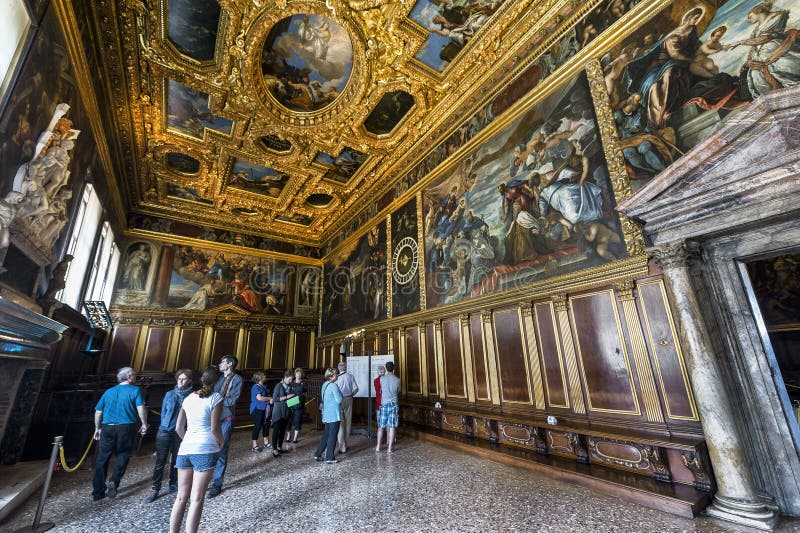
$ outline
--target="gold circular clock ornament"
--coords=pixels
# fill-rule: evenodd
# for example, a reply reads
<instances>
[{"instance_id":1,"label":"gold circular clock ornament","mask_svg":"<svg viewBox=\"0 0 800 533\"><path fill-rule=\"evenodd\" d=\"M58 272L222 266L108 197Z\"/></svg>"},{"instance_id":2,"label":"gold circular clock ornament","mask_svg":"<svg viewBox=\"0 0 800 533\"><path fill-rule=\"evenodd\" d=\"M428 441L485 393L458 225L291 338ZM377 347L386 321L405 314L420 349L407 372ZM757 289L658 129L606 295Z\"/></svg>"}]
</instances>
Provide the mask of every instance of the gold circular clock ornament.
<instances>
[{"instance_id":1,"label":"gold circular clock ornament","mask_svg":"<svg viewBox=\"0 0 800 533\"><path fill-rule=\"evenodd\" d=\"M393 279L400 285L405 285L412 281L417 272L419 265L419 252L416 240L412 237L405 237L398 242L394 250L393 257Z\"/></svg>"}]
</instances>

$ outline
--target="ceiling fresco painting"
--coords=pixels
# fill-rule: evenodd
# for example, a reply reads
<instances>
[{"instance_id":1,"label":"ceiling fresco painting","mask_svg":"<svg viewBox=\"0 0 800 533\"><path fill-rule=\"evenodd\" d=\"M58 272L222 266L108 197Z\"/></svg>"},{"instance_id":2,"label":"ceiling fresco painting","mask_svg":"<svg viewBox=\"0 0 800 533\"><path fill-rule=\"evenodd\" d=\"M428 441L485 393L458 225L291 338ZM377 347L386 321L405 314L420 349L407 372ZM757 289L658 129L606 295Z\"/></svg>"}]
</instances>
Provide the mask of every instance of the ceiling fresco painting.
<instances>
[{"instance_id":1,"label":"ceiling fresco painting","mask_svg":"<svg viewBox=\"0 0 800 533\"><path fill-rule=\"evenodd\" d=\"M276 135L268 135L261 137L260 141L264 147L270 150L280 153L287 152L291 150L292 146L291 142L281 138Z\"/></svg>"},{"instance_id":2,"label":"ceiling fresco painting","mask_svg":"<svg viewBox=\"0 0 800 533\"><path fill-rule=\"evenodd\" d=\"M209 95L196 89L188 87L180 83L169 79L167 92L168 112L167 122L168 128L183 134L202 140L206 128L226 134L231 134L233 122L210 112L209 107Z\"/></svg>"},{"instance_id":3,"label":"ceiling fresco painting","mask_svg":"<svg viewBox=\"0 0 800 533\"><path fill-rule=\"evenodd\" d=\"M167 183L167 195L184 200L187 200L201 203L209 205L213 205L213 201L201 194L196 188L178 185L173 183Z\"/></svg>"},{"instance_id":4,"label":"ceiling fresco painting","mask_svg":"<svg viewBox=\"0 0 800 533\"><path fill-rule=\"evenodd\" d=\"M332 180L341 183L346 183L357 171L368 157L368 155L348 147L345 147L336 157L324 152L319 152L315 158L315 162L327 168L327 170L324 175L324 179Z\"/></svg>"},{"instance_id":5,"label":"ceiling fresco painting","mask_svg":"<svg viewBox=\"0 0 800 533\"><path fill-rule=\"evenodd\" d=\"M606 85L621 139L627 170L633 189L637 190L650 179L729 120L735 119L737 112L760 95L781 88L800 84L800 48L788 42L791 31L800 31L800 11L795 2L784 0L769 4L756 0L726 1L717 8L688 6L685 10L667 9L643 25L602 59L606 66ZM665 47L671 56L693 57L690 63L657 57Z\"/></svg>"},{"instance_id":6,"label":"ceiling fresco painting","mask_svg":"<svg viewBox=\"0 0 800 533\"><path fill-rule=\"evenodd\" d=\"M286 108L300 112L311 112L323 108L334 101L343 90L349 79L353 60L353 50L349 35L343 27L327 17L311 14L299 14L282 19L271 29L264 46L261 61L263 77L271 95Z\"/></svg>"},{"instance_id":7,"label":"ceiling fresco painting","mask_svg":"<svg viewBox=\"0 0 800 533\"><path fill-rule=\"evenodd\" d=\"M470 2L443 0L418 0L412 9L409 17L429 32L425 44L415 57L424 64L440 72L455 59L464 47L486 23L502 4L504 0Z\"/></svg>"},{"instance_id":8,"label":"ceiling fresco painting","mask_svg":"<svg viewBox=\"0 0 800 533\"><path fill-rule=\"evenodd\" d=\"M288 174L279 171L268 167L237 158L234 162L231 170L230 177L229 186L275 198L279 196L290 179Z\"/></svg>"},{"instance_id":9,"label":"ceiling fresco painting","mask_svg":"<svg viewBox=\"0 0 800 533\"><path fill-rule=\"evenodd\" d=\"M405 116L414 105L414 100L413 96L404 91L394 91L384 95L364 122L365 129L371 133L378 135L389 134Z\"/></svg>"},{"instance_id":10,"label":"ceiling fresco painting","mask_svg":"<svg viewBox=\"0 0 800 533\"><path fill-rule=\"evenodd\" d=\"M200 168L200 162L196 159L183 153L168 152L165 157L165 160L168 167L178 172L186 174L194 174L198 172Z\"/></svg>"},{"instance_id":11,"label":"ceiling fresco painting","mask_svg":"<svg viewBox=\"0 0 800 533\"><path fill-rule=\"evenodd\" d=\"M215 51L221 8L217 0L168 0L168 37L180 53L198 61L206 61L213 60Z\"/></svg>"},{"instance_id":12,"label":"ceiling fresco painting","mask_svg":"<svg viewBox=\"0 0 800 533\"><path fill-rule=\"evenodd\" d=\"M311 216L299 213L293 213L289 215L279 215L275 218L278 220L289 223L304 226L308 226L312 223L313 219Z\"/></svg>"},{"instance_id":13,"label":"ceiling fresco painting","mask_svg":"<svg viewBox=\"0 0 800 533\"><path fill-rule=\"evenodd\" d=\"M424 191L423 222L425 240L426 302L429 308L524 285L541 278L618 260L627 255L618 217L613 210L615 204L586 77L582 74L543 100L466 158L442 179Z\"/></svg>"}]
</instances>

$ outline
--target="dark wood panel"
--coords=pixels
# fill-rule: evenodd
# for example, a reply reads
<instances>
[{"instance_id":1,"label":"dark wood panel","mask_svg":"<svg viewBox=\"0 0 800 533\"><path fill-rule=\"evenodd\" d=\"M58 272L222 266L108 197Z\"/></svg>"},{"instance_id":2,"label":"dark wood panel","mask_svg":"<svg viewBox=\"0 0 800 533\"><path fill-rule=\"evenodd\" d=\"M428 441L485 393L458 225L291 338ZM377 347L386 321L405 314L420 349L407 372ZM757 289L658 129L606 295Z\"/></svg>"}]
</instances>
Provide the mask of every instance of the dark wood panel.
<instances>
[{"instance_id":1,"label":"dark wood panel","mask_svg":"<svg viewBox=\"0 0 800 533\"><path fill-rule=\"evenodd\" d=\"M364 341L364 355L375 355L375 333L370 333L365 336Z\"/></svg>"},{"instance_id":2,"label":"dark wood panel","mask_svg":"<svg viewBox=\"0 0 800 533\"><path fill-rule=\"evenodd\" d=\"M442 326L444 356L445 388L448 396L458 396L462 397L466 396L464 388L464 378L463 361L460 338L460 323L459 319L443 321Z\"/></svg>"},{"instance_id":3,"label":"dark wood panel","mask_svg":"<svg viewBox=\"0 0 800 533\"><path fill-rule=\"evenodd\" d=\"M123 366L131 366L135 351L137 338L140 330L140 326L133 326L119 325L114 330L114 335L109 353L109 356L106 365L106 370L111 371L115 371Z\"/></svg>"},{"instance_id":4,"label":"dark wood panel","mask_svg":"<svg viewBox=\"0 0 800 533\"><path fill-rule=\"evenodd\" d=\"M639 409L633 384L631 364L626 357L626 349L619 330L616 303L611 291L573 297L570 301L575 327L576 348L589 403L591 409L621 414L638 414Z\"/></svg>"},{"instance_id":5,"label":"dark wood panel","mask_svg":"<svg viewBox=\"0 0 800 533\"><path fill-rule=\"evenodd\" d=\"M275 331L273 334L273 338L271 360L270 368L276 370L285 370L287 363L287 354L289 342L289 331Z\"/></svg>"},{"instance_id":6,"label":"dark wood panel","mask_svg":"<svg viewBox=\"0 0 800 533\"><path fill-rule=\"evenodd\" d=\"M235 355L238 334L238 330L218 330L214 332L212 352L212 363L217 363L220 357L224 355Z\"/></svg>"},{"instance_id":7,"label":"dark wood panel","mask_svg":"<svg viewBox=\"0 0 800 533\"><path fill-rule=\"evenodd\" d=\"M309 366L309 358L311 338L310 332L301 331L303 332L296 332L295 355L295 367L305 368Z\"/></svg>"},{"instance_id":8,"label":"dark wood panel","mask_svg":"<svg viewBox=\"0 0 800 533\"><path fill-rule=\"evenodd\" d=\"M407 370L406 374L407 378L406 390L411 393L422 393L419 336L419 330L416 326L405 329L405 350ZM399 338L399 330L397 335Z\"/></svg>"},{"instance_id":9,"label":"dark wood panel","mask_svg":"<svg viewBox=\"0 0 800 533\"><path fill-rule=\"evenodd\" d=\"M177 365L176 370L182 368L197 369L199 364L199 358L204 330L201 328L185 328L181 330L178 350Z\"/></svg>"},{"instance_id":10,"label":"dark wood panel","mask_svg":"<svg viewBox=\"0 0 800 533\"><path fill-rule=\"evenodd\" d=\"M501 385L502 401L525 402L530 402L530 392L528 386L527 372L525 364L525 355L520 328L519 316L517 308L497 310L494 315L494 327L496 339L497 355Z\"/></svg>"},{"instance_id":11,"label":"dark wood panel","mask_svg":"<svg viewBox=\"0 0 800 533\"><path fill-rule=\"evenodd\" d=\"M433 323L426 323L425 328L426 342L425 346L426 366L427 369L428 395L434 395L438 394L438 390L436 368L436 364L435 331Z\"/></svg>"},{"instance_id":12,"label":"dark wood panel","mask_svg":"<svg viewBox=\"0 0 800 533\"><path fill-rule=\"evenodd\" d=\"M243 369L260 370L265 369L265 364L266 342L267 332L263 330L252 330L248 332L246 351L243 358Z\"/></svg>"},{"instance_id":13,"label":"dark wood panel","mask_svg":"<svg viewBox=\"0 0 800 533\"><path fill-rule=\"evenodd\" d=\"M483 336L481 326L481 315L474 315L470 317L470 337L471 347L474 364L474 371L476 391L476 395L478 399L489 399L488 387L486 375L485 354L483 344Z\"/></svg>"},{"instance_id":14,"label":"dark wood panel","mask_svg":"<svg viewBox=\"0 0 800 533\"><path fill-rule=\"evenodd\" d=\"M168 353L170 339L173 331L172 327L150 327L147 334L147 340L144 352L144 359L142 367L142 371L152 371L156 372L165 370Z\"/></svg>"},{"instance_id":15,"label":"dark wood panel","mask_svg":"<svg viewBox=\"0 0 800 533\"><path fill-rule=\"evenodd\" d=\"M378 354L388 354L389 338L389 332L381 332L377 335L378 341L377 348Z\"/></svg>"},{"instance_id":16,"label":"dark wood panel","mask_svg":"<svg viewBox=\"0 0 800 533\"><path fill-rule=\"evenodd\" d=\"M690 387L685 367L682 362L670 322L670 317L662 281L639 284L640 303L645 319L645 328L647 345L651 355L655 360L654 368L656 372L660 392L665 402L668 417L675 419L684 419L696 420L697 416L690 395Z\"/></svg>"},{"instance_id":17,"label":"dark wood panel","mask_svg":"<svg viewBox=\"0 0 800 533\"><path fill-rule=\"evenodd\" d=\"M563 361L558 334L554 320L552 302L543 302L534 305L538 345L542 363L545 382L545 393L548 407L569 407L566 386L566 378L563 367Z\"/></svg>"}]
</instances>

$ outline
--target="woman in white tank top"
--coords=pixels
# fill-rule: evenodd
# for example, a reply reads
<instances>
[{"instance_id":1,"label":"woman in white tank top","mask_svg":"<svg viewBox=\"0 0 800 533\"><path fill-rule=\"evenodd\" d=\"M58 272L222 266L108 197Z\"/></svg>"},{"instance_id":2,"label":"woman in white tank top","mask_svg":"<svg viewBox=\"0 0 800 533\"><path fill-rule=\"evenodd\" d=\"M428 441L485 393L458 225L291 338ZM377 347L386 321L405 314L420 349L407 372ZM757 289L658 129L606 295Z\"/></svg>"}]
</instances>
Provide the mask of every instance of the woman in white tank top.
<instances>
[{"instance_id":1,"label":"woman in white tank top","mask_svg":"<svg viewBox=\"0 0 800 533\"><path fill-rule=\"evenodd\" d=\"M224 441L221 429L221 418L223 398L219 393L213 392L213 387L222 374L214 367L208 367L203 373L201 378L202 388L186 397L176 423L176 431L182 439L176 462L178 470L178 492L170 517L170 532L179 533L187 502L191 495L191 504L187 519L186 533L197 533L204 502L206 490L211 479L217 462L217 455Z\"/></svg>"}]
</instances>

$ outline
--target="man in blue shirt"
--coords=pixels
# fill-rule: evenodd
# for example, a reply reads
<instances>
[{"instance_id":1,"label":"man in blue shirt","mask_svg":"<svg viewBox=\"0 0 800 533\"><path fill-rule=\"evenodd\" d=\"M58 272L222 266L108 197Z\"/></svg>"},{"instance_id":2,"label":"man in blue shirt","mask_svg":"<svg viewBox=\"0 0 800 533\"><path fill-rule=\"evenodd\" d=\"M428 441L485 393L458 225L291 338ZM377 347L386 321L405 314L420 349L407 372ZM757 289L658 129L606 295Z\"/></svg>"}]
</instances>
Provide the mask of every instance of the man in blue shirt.
<instances>
[{"instance_id":1,"label":"man in blue shirt","mask_svg":"<svg viewBox=\"0 0 800 533\"><path fill-rule=\"evenodd\" d=\"M164 467L168 456L171 456L169 476L169 492L173 494L178 492L177 478L178 472L175 466L180 445L182 440L175 430L176 424L184 399L193 391L192 384L192 371L188 369L180 369L176 374L176 387L165 394L162 404L161 413L161 421L156 438L156 455L155 466L152 481L152 487L150 495L145 499L145 503L152 503L157 499L161 487Z\"/></svg>"},{"instance_id":2,"label":"man in blue shirt","mask_svg":"<svg viewBox=\"0 0 800 533\"><path fill-rule=\"evenodd\" d=\"M95 408L95 430L93 438L100 442L93 482L93 499L97 501L108 496L112 498L116 497L118 487L133 451L133 443L136 432L136 423L137 415L142 424L139 433L143 435L147 432L147 412L141 389L135 385L136 373L131 367L122 367L117 374L118 385L109 389L102 395ZM108 467L112 453L117 455L114 469L110 478L106 481Z\"/></svg>"},{"instance_id":3,"label":"man in blue shirt","mask_svg":"<svg viewBox=\"0 0 800 533\"><path fill-rule=\"evenodd\" d=\"M224 376L215 384L214 391L220 393L224 398L223 403L221 428L224 439L224 444L218 454L217 465L213 474L212 483L209 493L209 497L214 498L221 493L225 473L227 466L227 459L229 446L233 428L234 410L242 389L243 379L235 370L239 360L234 355L223 355L218 366Z\"/></svg>"}]
</instances>

